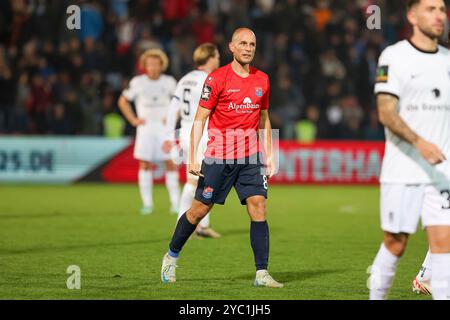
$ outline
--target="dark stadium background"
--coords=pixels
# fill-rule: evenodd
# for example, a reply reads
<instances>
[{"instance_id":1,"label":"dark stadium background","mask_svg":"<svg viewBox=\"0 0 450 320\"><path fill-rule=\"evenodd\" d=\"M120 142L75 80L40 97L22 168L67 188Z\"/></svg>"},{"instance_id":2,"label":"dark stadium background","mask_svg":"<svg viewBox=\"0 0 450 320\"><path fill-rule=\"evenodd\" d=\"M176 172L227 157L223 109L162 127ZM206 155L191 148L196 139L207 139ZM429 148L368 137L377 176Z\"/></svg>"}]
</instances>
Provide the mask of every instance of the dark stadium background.
<instances>
[{"instance_id":1,"label":"dark stadium background","mask_svg":"<svg viewBox=\"0 0 450 320\"><path fill-rule=\"evenodd\" d=\"M383 131L378 123L372 91L377 59L383 48L408 35L409 29L404 19L404 0L384 1L362 1L326 0L313 1L235 0L121 0L73 1L5 0L0 2L0 134L104 135L104 119L109 113L118 112L116 100L132 75L137 73L136 58L145 48L162 47L171 57L169 72L178 79L192 68L192 51L201 42L211 41L219 44L223 65L231 60L227 44L233 29L247 25L255 30L259 42L255 64L271 76L272 94L270 104L273 127L281 130L281 137L285 139L297 139L296 124L301 120L310 120L317 128L317 139L383 140ZM66 26L66 7L76 3L82 8L82 31L69 31ZM382 30L369 30L366 26L366 7L374 3L381 8ZM127 125L124 135L133 135L133 130Z\"/></svg>"}]
</instances>

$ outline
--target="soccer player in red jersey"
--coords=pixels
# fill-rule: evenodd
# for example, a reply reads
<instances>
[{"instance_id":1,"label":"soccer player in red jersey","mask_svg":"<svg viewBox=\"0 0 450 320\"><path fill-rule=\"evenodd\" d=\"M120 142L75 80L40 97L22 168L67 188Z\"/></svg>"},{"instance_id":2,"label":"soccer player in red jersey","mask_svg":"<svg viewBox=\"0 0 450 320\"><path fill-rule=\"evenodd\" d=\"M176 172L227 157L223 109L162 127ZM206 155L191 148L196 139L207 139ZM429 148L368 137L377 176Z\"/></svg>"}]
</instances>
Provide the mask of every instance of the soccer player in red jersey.
<instances>
[{"instance_id":1,"label":"soccer player in red jersey","mask_svg":"<svg viewBox=\"0 0 450 320\"><path fill-rule=\"evenodd\" d=\"M233 34L229 47L233 55L233 62L218 69L210 74L206 79L191 133L189 172L200 177L198 183L195 198L190 209L180 217L171 241L168 253L164 256L161 271L162 282L176 282L175 270L180 251L203 217L210 211L214 204L224 204L227 196L233 186L236 190L242 205L246 205L251 220L250 235L256 268L255 286L284 287L272 278L267 271L269 252L269 230L266 218L266 206L268 179L276 172L271 147L271 126L268 114L268 107L270 88L269 79L266 74L250 66L255 54L256 46L256 37L252 30L245 28L239 28ZM201 166L196 158L197 150L206 123L209 118L208 133L209 139L204 161ZM264 147L260 148L258 135L260 128L264 134ZM262 162L262 152L265 151L266 167Z\"/></svg>"}]
</instances>

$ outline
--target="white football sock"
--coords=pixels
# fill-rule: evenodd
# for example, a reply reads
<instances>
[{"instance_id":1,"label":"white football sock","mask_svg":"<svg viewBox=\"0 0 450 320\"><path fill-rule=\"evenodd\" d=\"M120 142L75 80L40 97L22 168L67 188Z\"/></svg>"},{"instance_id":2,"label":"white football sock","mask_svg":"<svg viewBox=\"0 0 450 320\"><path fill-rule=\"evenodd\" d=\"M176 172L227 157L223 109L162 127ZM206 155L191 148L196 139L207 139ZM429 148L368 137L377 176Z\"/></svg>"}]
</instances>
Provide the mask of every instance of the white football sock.
<instances>
[{"instance_id":1,"label":"white football sock","mask_svg":"<svg viewBox=\"0 0 450 320\"><path fill-rule=\"evenodd\" d=\"M179 180L179 173L176 171L167 171L165 177L166 187L167 187L172 208L178 208L180 199Z\"/></svg>"},{"instance_id":2,"label":"white football sock","mask_svg":"<svg viewBox=\"0 0 450 320\"><path fill-rule=\"evenodd\" d=\"M435 254L431 253L431 264L432 266L431 271L432 275L431 280L432 295L434 300L450 300L450 253L445 253Z\"/></svg>"},{"instance_id":3,"label":"white football sock","mask_svg":"<svg viewBox=\"0 0 450 320\"><path fill-rule=\"evenodd\" d=\"M153 181L152 172L149 170L140 169L138 174L139 188L141 197L143 204L144 207L152 207L153 205L152 189L153 185Z\"/></svg>"},{"instance_id":4,"label":"white football sock","mask_svg":"<svg viewBox=\"0 0 450 320\"><path fill-rule=\"evenodd\" d=\"M427 253L427 254L420 270L418 274L417 273L417 278L421 281L429 281L431 278L431 269L432 271L431 264L431 253L429 249Z\"/></svg>"},{"instance_id":5,"label":"white football sock","mask_svg":"<svg viewBox=\"0 0 450 320\"><path fill-rule=\"evenodd\" d=\"M390 289L393 281L398 263L400 258L394 255L385 247L384 243L382 243L377 255L372 266L371 272L370 285L370 300L385 300Z\"/></svg>"},{"instance_id":6,"label":"white football sock","mask_svg":"<svg viewBox=\"0 0 450 320\"><path fill-rule=\"evenodd\" d=\"M196 187L189 183L186 183L183 188L182 194L181 197L179 211L178 215L178 219L187 211L191 208L193 199L194 199L195 195Z\"/></svg>"},{"instance_id":7,"label":"white football sock","mask_svg":"<svg viewBox=\"0 0 450 320\"><path fill-rule=\"evenodd\" d=\"M208 213L200 222L199 224L201 228L209 228L210 224L210 213Z\"/></svg>"}]
</instances>

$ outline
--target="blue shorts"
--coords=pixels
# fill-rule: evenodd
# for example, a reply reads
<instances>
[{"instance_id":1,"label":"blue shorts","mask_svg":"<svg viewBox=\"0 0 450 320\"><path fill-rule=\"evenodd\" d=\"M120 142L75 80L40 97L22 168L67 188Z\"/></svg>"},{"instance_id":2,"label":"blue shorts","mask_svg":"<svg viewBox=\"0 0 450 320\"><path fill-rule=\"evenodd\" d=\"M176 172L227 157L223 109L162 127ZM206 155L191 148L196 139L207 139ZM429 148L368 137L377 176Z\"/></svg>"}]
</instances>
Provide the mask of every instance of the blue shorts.
<instances>
[{"instance_id":1,"label":"blue shorts","mask_svg":"<svg viewBox=\"0 0 450 320\"><path fill-rule=\"evenodd\" d=\"M234 186L242 205L246 205L246 199L252 196L258 195L263 196L267 199L267 195L268 183L264 165L261 161L260 154L241 159L233 160L233 164L227 164L227 160L205 158L202 164L201 171L204 176L199 178L195 196L195 199L206 204L219 204L223 205L232 187Z\"/></svg>"}]
</instances>

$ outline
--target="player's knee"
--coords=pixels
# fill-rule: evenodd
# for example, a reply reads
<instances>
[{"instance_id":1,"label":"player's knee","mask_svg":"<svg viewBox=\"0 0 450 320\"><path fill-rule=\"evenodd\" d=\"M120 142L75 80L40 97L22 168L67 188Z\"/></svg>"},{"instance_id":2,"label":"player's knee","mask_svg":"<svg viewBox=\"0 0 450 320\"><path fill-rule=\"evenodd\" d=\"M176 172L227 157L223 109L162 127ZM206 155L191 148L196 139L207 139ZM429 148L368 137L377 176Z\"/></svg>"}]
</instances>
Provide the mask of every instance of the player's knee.
<instances>
[{"instance_id":1,"label":"player's knee","mask_svg":"<svg viewBox=\"0 0 450 320\"><path fill-rule=\"evenodd\" d=\"M143 170L151 170L151 164L150 162L142 161L140 163L140 169Z\"/></svg>"},{"instance_id":2,"label":"player's knee","mask_svg":"<svg viewBox=\"0 0 450 320\"><path fill-rule=\"evenodd\" d=\"M173 161L169 160L167 161L166 162L166 170L169 171L175 171L177 170L177 166L176 165Z\"/></svg>"},{"instance_id":3,"label":"player's knee","mask_svg":"<svg viewBox=\"0 0 450 320\"><path fill-rule=\"evenodd\" d=\"M210 210L210 206L207 205L202 203L198 203L194 202L192 207L188 210L187 215L188 220L193 224L197 224L207 215Z\"/></svg>"},{"instance_id":4,"label":"player's knee","mask_svg":"<svg viewBox=\"0 0 450 320\"><path fill-rule=\"evenodd\" d=\"M247 202L248 210L252 218L256 218L260 220L265 219L266 215L266 206L264 198L256 197L258 198L248 198L246 202Z\"/></svg>"},{"instance_id":5,"label":"player's knee","mask_svg":"<svg viewBox=\"0 0 450 320\"><path fill-rule=\"evenodd\" d=\"M398 257L400 257L404 254L406 247L408 239L407 235L405 234L390 234L386 233L384 239L384 243L387 249L394 255Z\"/></svg>"}]
</instances>

